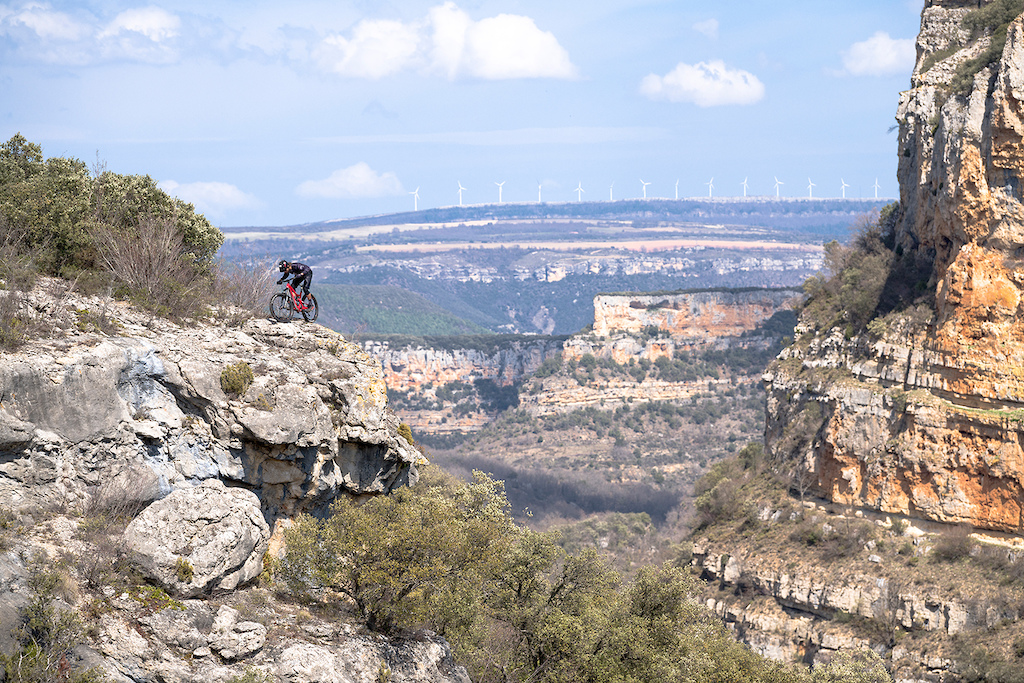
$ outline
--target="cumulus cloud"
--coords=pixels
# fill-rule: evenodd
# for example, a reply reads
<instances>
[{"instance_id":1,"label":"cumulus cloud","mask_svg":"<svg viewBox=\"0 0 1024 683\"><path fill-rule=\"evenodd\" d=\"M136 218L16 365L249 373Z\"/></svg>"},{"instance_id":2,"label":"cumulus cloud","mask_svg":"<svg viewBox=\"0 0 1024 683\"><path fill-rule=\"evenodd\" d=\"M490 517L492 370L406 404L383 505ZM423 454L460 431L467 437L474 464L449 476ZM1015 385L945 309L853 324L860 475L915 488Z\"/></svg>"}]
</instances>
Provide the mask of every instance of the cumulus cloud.
<instances>
[{"instance_id":1,"label":"cumulus cloud","mask_svg":"<svg viewBox=\"0 0 1024 683\"><path fill-rule=\"evenodd\" d=\"M644 78L640 85L640 92L653 100L667 100L671 102L690 102L702 107L752 104L762 99L765 91L763 83L752 73L742 70L728 68L720 59L709 62L700 62L694 65L681 63L665 76L651 74Z\"/></svg>"},{"instance_id":2,"label":"cumulus cloud","mask_svg":"<svg viewBox=\"0 0 1024 683\"><path fill-rule=\"evenodd\" d=\"M98 33L97 37L101 44L104 56L115 58L123 58L135 61L154 62L172 62L179 56L174 42L180 32L181 22L178 17L154 6L123 11Z\"/></svg>"},{"instance_id":3,"label":"cumulus cloud","mask_svg":"<svg viewBox=\"0 0 1024 683\"><path fill-rule=\"evenodd\" d=\"M880 31L864 41L855 43L841 54L844 69L844 73L857 76L879 76L908 74L912 71L916 57L916 49L913 39L893 39L886 32Z\"/></svg>"},{"instance_id":4,"label":"cumulus cloud","mask_svg":"<svg viewBox=\"0 0 1024 683\"><path fill-rule=\"evenodd\" d=\"M178 17L156 6L126 10L105 24L97 17L82 10L75 16L56 10L50 4L30 1L18 6L0 5L0 37L6 38L0 45L28 60L77 65L89 64L106 59L123 59L148 62L167 62L177 58L176 43L179 36L181 23Z\"/></svg>"},{"instance_id":5,"label":"cumulus cloud","mask_svg":"<svg viewBox=\"0 0 1024 683\"><path fill-rule=\"evenodd\" d=\"M198 211L212 217L219 217L224 215L229 211L243 209L254 209L262 207L262 203L256 197L241 190L233 184L215 181L186 183L179 183L173 180L164 180L159 183L159 187L168 193L194 205Z\"/></svg>"},{"instance_id":6,"label":"cumulus cloud","mask_svg":"<svg viewBox=\"0 0 1024 683\"><path fill-rule=\"evenodd\" d=\"M395 174L391 172L377 173L366 162L360 162L348 167L337 170L325 179L304 181L295 190L297 195L308 198L351 199L368 198L397 195L404 192L402 185Z\"/></svg>"},{"instance_id":7,"label":"cumulus cloud","mask_svg":"<svg viewBox=\"0 0 1024 683\"><path fill-rule=\"evenodd\" d=\"M393 21L377 21L365 20L356 25L350 39L335 35L326 37L315 55L323 67L340 75L376 79L393 74L411 65L418 56L420 37L416 27Z\"/></svg>"},{"instance_id":8,"label":"cumulus cloud","mask_svg":"<svg viewBox=\"0 0 1024 683\"><path fill-rule=\"evenodd\" d=\"M121 13L99 34L100 38L111 37L126 33L133 33L141 35L153 41L163 41L177 36L179 32L181 23L178 17L156 7L127 10Z\"/></svg>"},{"instance_id":9,"label":"cumulus cloud","mask_svg":"<svg viewBox=\"0 0 1024 683\"><path fill-rule=\"evenodd\" d=\"M452 80L464 77L492 80L527 78L574 78L577 72L567 52L551 32L541 30L530 16L503 14L475 21L451 1L431 9L424 20L408 23L393 21L365 20L356 25L349 37L334 35L325 38L316 52L317 59L324 68L344 76L375 79L406 70L412 70L443 75Z\"/></svg>"},{"instance_id":10,"label":"cumulus cloud","mask_svg":"<svg viewBox=\"0 0 1024 683\"><path fill-rule=\"evenodd\" d=\"M0 6L0 35L15 36L19 34L24 36L28 33L33 34L36 38L46 40L71 41L80 39L89 33L89 27L67 14L56 10L44 3L29 2L16 9L10 6Z\"/></svg>"},{"instance_id":11,"label":"cumulus cloud","mask_svg":"<svg viewBox=\"0 0 1024 683\"><path fill-rule=\"evenodd\" d=\"M711 19L693 24L692 29L697 32L700 33L713 40L718 38L719 24L718 19Z\"/></svg>"}]
</instances>

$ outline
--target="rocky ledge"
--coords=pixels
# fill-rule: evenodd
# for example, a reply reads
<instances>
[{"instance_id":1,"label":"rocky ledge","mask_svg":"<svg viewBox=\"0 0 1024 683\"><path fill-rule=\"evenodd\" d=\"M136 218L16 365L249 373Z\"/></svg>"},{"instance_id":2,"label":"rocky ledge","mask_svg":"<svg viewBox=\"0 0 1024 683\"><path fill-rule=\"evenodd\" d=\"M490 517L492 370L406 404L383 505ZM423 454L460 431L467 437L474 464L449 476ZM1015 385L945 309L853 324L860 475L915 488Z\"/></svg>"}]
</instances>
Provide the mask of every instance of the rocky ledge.
<instances>
[{"instance_id":1,"label":"rocky ledge","mask_svg":"<svg viewBox=\"0 0 1024 683\"><path fill-rule=\"evenodd\" d=\"M116 495L145 502L213 478L254 492L270 524L300 512L324 510L337 496L379 494L415 480L418 451L398 433L399 420L388 410L387 392L380 364L338 334L314 324L225 317L178 325L99 297L56 300L43 285L26 299L36 318L58 313L71 321L70 331L30 342L0 357L0 505L16 510L77 509L95 496Z\"/></svg>"}]
</instances>

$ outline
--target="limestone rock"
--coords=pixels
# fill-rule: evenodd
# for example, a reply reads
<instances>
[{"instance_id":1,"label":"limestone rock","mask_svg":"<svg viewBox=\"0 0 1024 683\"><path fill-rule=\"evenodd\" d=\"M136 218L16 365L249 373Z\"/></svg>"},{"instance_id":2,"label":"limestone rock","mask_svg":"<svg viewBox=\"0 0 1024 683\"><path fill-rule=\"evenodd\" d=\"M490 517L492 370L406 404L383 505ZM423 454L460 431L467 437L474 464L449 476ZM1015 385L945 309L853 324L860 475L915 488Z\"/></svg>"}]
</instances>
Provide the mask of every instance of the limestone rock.
<instances>
[{"instance_id":1,"label":"limestone rock","mask_svg":"<svg viewBox=\"0 0 1024 683\"><path fill-rule=\"evenodd\" d=\"M976 5L955 0L930 0L924 10L911 89L901 95L898 112L900 201L895 228L895 257L932 265L931 279L917 283L934 294L934 304L894 313L868 327L874 331L849 338L842 325L828 331L798 325L795 342L766 373L767 397L766 443L772 460L782 469L802 472L813 492L837 502L921 518L1016 533L1024 533L1024 315L1024 280L1019 263L1024 247L1024 115L1024 18L1018 16L1009 26L1001 58L979 70L960 93L950 86L957 69L989 47L989 35L972 38L961 22Z\"/></svg>"},{"instance_id":2,"label":"limestone rock","mask_svg":"<svg viewBox=\"0 0 1024 683\"><path fill-rule=\"evenodd\" d=\"M239 612L225 605L220 607L214 621L209 645L210 649L224 659L229 661L247 657L261 650L266 642L267 636L267 628L261 624L249 621L238 621Z\"/></svg>"},{"instance_id":3,"label":"limestone rock","mask_svg":"<svg viewBox=\"0 0 1024 683\"><path fill-rule=\"evenodd\" d=\"M256 493L269 520L323 510L338 496L385 492L416 480L419 452L397 433L398 420L388 409L387 390L379 363L339 335L317 325L253 319L234 329L212 321L182 327L101 299L70 295L68 307L85 312L103 306L120 327L117 337L85 332L58 339L34 340L0 360L0 505L15 508L79 507L115 482L131 484L133 499L152 500L210 479L239 482ZM240 394L225 394L220 377L227 366L246 363L253 372L253 383Z\"/></svg>"},{"instance_id":4,"label":"limestone rock","mask_svg":"<svg viewBox=\"0 0 1024 683\"><path fill-rule=\"evenodd\" d=\"M146 574L175 595L193 597L215 589L232 589L253 579L262 571L262 561L268 545L270 530L261 512L258 498L248 490L226 487L218 480L210 480L193 489L180 489L152 504L130 523L125 532L126 541L134 560Z\"/></svg>"}]
</instances>

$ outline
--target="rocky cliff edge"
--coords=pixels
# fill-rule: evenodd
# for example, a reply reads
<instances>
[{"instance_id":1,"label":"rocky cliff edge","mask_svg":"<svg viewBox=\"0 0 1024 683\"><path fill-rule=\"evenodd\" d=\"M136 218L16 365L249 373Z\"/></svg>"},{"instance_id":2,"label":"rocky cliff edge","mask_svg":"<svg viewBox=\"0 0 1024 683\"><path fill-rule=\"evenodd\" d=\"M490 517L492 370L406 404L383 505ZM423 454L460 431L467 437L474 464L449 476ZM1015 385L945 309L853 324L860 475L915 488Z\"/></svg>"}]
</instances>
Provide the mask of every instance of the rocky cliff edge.
<instances>
[{"instance_id":1,"label":"rocky cliff edge","mask_svg":"<svg viewBox=\"0 0 1024 683\"><path fill-rule=\"evenodd\" d=\"M900 206L894 234L893 258L927 261L931 275L917 283L919 292L929 294L918 307L904 307L872 322L864 333L851 336L849 329L816 330L807 320L797 331L796 342L765 375L768 388L767 444L776 462L792 468L798 478L811 476L816 491L836 502L921 518L1017 533L1024 531L1024 259L1024 22L1019 16L1006 28L1006 44L993 60L972 61L992 50L1000 27L978 24L998 4L931 0L924 8L911 89L901 95L898 111Z\"/></svg>"},{"instance_id":2,"label":"rocky cliff edge","mask_svg":"<svg viewBox=\"0 0 1024 683\"><path fill-rule=\"evenodd\" d=\"M36 339L0 357L0 505L16 510L77 508L99 493L115 489L143 502L212 478L254 491L270 524L300 512L321 512L339 495L379 494L415 480L418 451L397 432L398 420L388 409L386 388L380 364L340 335L318 325L225 317L178 325L99 297L55 299L53 281L36 288L26 300L36 318L46 319L58 306L70 329L44 339Z\"/></svg>"}]
</instances>

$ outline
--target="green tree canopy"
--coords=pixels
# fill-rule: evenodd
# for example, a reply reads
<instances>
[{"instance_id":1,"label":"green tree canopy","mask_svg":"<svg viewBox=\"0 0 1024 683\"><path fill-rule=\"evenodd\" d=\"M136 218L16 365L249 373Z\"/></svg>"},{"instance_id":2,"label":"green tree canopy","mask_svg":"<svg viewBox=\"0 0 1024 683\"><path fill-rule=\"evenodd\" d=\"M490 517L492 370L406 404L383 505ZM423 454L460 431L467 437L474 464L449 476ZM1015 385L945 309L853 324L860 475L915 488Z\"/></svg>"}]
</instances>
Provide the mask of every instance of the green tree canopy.
<instances>
[{"instance_id":1,"label":"green tree canopy","mask_svg":"<svg viewBox=\"0 0 1024 683\"><path fill-rule=\"evenodd\" d=\"M165 222L171 226L182 248L174 257L187 259L196 270L209 271L224 236L189 204L166 194L150 176L126 175L107 172L93 178L84 163L75 158L53 157L44 160L41 147L18 134L0 146L0 219L9 231L17 235L22 248L35 254L38 268L43 273L57 275L67 271L99 268L97 249L103 236L118 242L139 238L139 224L147 220Z\"/></svg>"}]
</instances>

